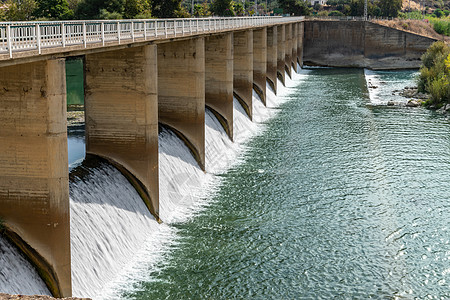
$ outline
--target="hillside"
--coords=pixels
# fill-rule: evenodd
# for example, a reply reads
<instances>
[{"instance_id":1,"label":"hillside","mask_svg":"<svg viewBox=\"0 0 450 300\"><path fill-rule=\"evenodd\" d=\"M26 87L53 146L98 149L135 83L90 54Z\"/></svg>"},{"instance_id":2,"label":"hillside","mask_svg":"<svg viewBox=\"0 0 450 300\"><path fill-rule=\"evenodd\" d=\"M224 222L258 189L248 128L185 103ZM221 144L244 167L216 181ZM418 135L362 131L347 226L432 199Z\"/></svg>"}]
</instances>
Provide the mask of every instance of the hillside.
<instances>
[{"instance_id":1,"label":"hillside","mask_svg":"<svg viewBox=\"0 0 450 300\"><path fill-rule=\"evenodd\" d=\"M440 40L444 40L449 43L450 37L441 35L436 32L433 28L431 24L420 20L400 20L377 20L373 22L386 26L405 31L433 38Z\"/></svg>"},{"instance_id":2,"label":"hillside","mask_svg":"<svg viewBox=\"0 0 450 300\"><path fill-rule=\"evenodd\" d=\"M448 0L429 0L425 1L425 6L430 9L432 10L440 8L441 9L450 9L450 1ZM412 10L420 10L420 1L418 0L403 0L403 4L402 9L404 10L408 10L410 6Z\"/></svg>"}]
</instances>

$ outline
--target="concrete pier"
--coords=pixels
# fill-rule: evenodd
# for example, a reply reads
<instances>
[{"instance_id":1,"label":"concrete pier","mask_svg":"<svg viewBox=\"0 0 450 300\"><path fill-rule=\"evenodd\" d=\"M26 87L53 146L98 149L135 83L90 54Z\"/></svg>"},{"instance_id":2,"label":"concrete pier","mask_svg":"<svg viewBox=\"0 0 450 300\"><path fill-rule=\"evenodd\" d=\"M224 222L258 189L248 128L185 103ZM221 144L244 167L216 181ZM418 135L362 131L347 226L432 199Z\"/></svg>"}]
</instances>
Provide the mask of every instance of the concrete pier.
<instances>
[{"instance_id":1,"label":"concrete pier","mask_svg":"<svg viewBox=\"0 0 450 300\"><path fill-rule=\"evenodd\" d=\"M285 51L286 47L285 40L285 25L281 25L277 26L278 31L277 34L277 76L281 81L284 86L285 82Z\"/></svg>"},{"instance_id":2,"label":"concrete pier","mask_svg":"<svg viewBox=\"0 0 450 300\"><path fill-rule=\"evenodd\" d=\"M291 65L292 67L292 62L293 42L292 35L293 33L292 24L286 24L285 27L285 43L284 41L285 49L285 69L289 77L292 77L292 73L291 75L292 70Z\"/></svg>"},{"instance_id":3,"label":"concrete pier","mask_svg":"<svg viewBox=\"0 0 450 300\"><path fill-rule=\"evenodd\" d=\"M298 44L298 24L292 24L292 59L291 63L292 67L295 72L297 71L298 56L297 52Z\"/></svg>"},{"instance_id":4,"label":"concrete pier","mask_svg":"<svg viewBox=\"0 0 450 300\"><path fill-rule=\"evenodd\" d=\"M298 26L298 31L297 50L298 62L302 68L303 66L303 62L304 36L304 22L302 22L297 24Z\"/></svg>"},{"instance_id":5,"label":"concrete pier","mask_svg":"<svg viewBox=\"0 0 450 300\"><path fill-rule=\"evenodd\" d=\"M267 28L256 30L253 31L253 86L255 90L261 99L265 106L266 104L266 89L267 67Z\"/></svg>"},{"instance_id":6,"label":"concrete pier","mask_svg":"<svg viewBox=\"0 0 450 300\"><path fill-rule=\"evenodd\" d=\"M103 157L111 161L128 179L135 187L152 213L157 219L159 214L158 159L158 108L157 85L157 50L155 45L132 48L116 51L85 55L85 93L86 127L86 152Z\"/></svg>"},{"instance_id":7,"label":"concrete pier","mask_svg":"<svg viewBox=\"0 0 450 300\"><path fill-rule=\"evenodd\" d=\"M7 227L6 234L22 251L34 265L52 293L57 296L71 296L71 268L70 243L67 134L65 63L63 58L1 68L0 74L0 156L0 216L5 222Z\"/></svg>"},{"instance_id":8,"label":"concrete pier","mask_svg":"<svg viewBox=\"0 0 450 300\"><path fill-rule=\"evenodd\" d=\"M210 36L205 38L205 103L207 108L211 109L220 122L228 136L233 140L233 33L222 34Z\"/></svg>"},{"instance_id":9,"label":"concrete pier","mask_svg":"<svg viewBox=\"0 0 450 300\"><path fill-rule=\"evenodd\" d=\"M267 80L276 94L277 88L277 70L278 48L277 41L278 43L277 35L278 31L277 26L267 27Z\"/></svg>"},{"instance_id":10,"label":"concrete pier","mask_svg":"<svg viewBox=\"0 0 450 300\"><path fill-rule=\"evenodd\" d=\"M250 119L252 119L252 108L253 74L253 30L247 30L243 31L238 31L234 33L234 61L233 68L234 78L233 76L234 93L246 112Z\"/></svg>"},{"instance_id":11,"label":"concrete pier","mask_svg":"<svg viewBox=\"0 0 450 300\"><path fill-rule=\"evenodd\" d=\"M187 40L158 44L158 115L160 123L171 128L187 145L201 168L205 170L205 45L204 38L193 38Z\"/></svg>"}]
</instances>

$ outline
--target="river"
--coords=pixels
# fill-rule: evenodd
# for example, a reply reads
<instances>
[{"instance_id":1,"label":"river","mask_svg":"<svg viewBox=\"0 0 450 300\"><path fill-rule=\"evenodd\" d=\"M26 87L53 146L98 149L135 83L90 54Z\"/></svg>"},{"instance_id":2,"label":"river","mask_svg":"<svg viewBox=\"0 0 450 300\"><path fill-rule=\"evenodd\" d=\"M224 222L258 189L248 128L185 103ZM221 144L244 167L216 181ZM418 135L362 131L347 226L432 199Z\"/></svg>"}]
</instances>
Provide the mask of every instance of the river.
<instances>
[{"instance_id":1,"label":"river","mask_svg":"<svg viewBox=\"0 0 450 300\"><path fill-rule=\"evenodd\" d=\"M384 298L419 298L448 299L450 295L450 233L449 229L450 163L450 123L442 115L420 108L388 107L373 97L402 99L391 95L391 89L411 84L416 73L409 71L367 73L378 80L379 91L369 97L363 70L325 69L312 69L279 109L278 114L264 125L265 131L250 141L241 162L224 174L217 192L206 208L190 220L172 225L177 229L178 238L159 265L148 269L148 278L136 281L121 296L130 299L227 299L238 298L275 299Z\"/></svg>"}]
</instances>

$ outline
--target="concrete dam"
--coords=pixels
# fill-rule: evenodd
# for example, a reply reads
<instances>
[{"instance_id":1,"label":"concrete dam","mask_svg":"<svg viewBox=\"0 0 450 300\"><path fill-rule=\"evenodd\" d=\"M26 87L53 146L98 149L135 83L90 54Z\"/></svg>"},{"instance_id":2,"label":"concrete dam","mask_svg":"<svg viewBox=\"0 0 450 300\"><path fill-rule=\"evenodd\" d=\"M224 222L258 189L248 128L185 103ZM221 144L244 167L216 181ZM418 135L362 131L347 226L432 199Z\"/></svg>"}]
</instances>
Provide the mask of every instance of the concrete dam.
<instances>
[{"instance_id":1,"label":"concrete dam","mask_svg":"<svg viewBox=\"0 0 450 300\"><path fill-rule=\"evenodd\" d=\"M96 202L105 182L138 199L140 204L129 198L117 197L115 205L129 211L145 208L147 215L161 224L144 220L136 231L160 230L164 232L165 212L176 209L177 204L159 200L174 198L161 183L161 177L174 178L183 168L184 180L196 180L211 170L207 158L211 146L207 144L208 126L222 129L227 138L221 141L230 147L240 138L236 136L236 126L242 126L240 131L250 131L255 117L255 100L266 106L303 64L338 67L360 67L378 69L419 68L420 57L434 40L363 21L325 21L296 18L261 17L257 18L236 18L83 22L0 23L0 166L0 217L3 236L27 258L54 297L88 294L90 289L100 287L87 284L105 276L102 272L115 258L105 262L105 266L91 270L96 257L83 258L85 249L99 247L94 241L105 237L74 232L87 224L103 229L116 222L126 224L124 217L89 214L89 201ZM72 184L68 164L66 79L65 60L78 57L83 60L84 82L86 154L98 157L112 165L107 171L110 177L93 170L88 177L97 172L95 189L88 186L89 179ZM183 155L174 151L179 147L186 147L192 161L190 168L181 160L171 167L163 151L178 159ZM78 269L77 277L83 277L74 292L74 261L84 259L83 268ZM118 244L128 245L117 232ZM181 181L172 179L168 185L176 185ZM125 177L129 188L119 188L124 182ZM79 192L83 187L88 193Z\"/></svg>"}]
</instances>

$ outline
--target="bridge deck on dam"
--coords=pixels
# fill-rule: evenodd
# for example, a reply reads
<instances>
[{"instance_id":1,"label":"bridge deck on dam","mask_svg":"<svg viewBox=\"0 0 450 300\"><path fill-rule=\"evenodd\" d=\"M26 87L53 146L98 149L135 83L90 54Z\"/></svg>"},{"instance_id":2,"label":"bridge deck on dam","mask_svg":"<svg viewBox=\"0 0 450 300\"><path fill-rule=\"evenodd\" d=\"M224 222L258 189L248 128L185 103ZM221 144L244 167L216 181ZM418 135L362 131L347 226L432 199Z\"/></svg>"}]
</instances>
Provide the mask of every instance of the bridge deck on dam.
<instances>
[{"instance_id":1,"label":"bridge deck on dam","mask_svg":"<svg viewBox=\"0 0 450 300\"><path fill-rule=\"evenodd\" d=\"M240 17L238 18L212 18L178 19L132 20L94 21L66 21L44 22L18 22L10 23L4 22L0 23L0 65L15 64L14 60L33 61L37 59L47 59L51 57L60 57L75 56L105 50L104 48L112 48L117 49L148 44L148 42L162 42L202 35L248 29L301 21L305 17Z\"/></svg>"}]
</instances>

